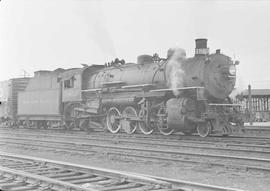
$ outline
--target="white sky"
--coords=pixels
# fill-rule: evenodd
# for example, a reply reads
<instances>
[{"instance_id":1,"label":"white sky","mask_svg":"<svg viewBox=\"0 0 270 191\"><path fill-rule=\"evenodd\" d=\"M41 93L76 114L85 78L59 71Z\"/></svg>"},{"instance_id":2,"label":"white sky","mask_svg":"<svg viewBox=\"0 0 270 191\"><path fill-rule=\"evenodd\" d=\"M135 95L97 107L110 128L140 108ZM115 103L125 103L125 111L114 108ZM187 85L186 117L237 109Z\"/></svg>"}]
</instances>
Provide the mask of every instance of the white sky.
<instances>
[{"instance_id":1,"label":"white sky","mask_svg":"<svg viewBox=\"0 0 270 191\"><path fill-rule=\"evenodd\" d=\"M116 56L127 61L135 61L139 54L152 54L156 52L164 58L168 49L175 46L184 48L189 56L194 56L195 38L208 38L208 46L212 52L220 48L222 53L226 54L240 61L237 73L237 88L244 89L250 82L254 88L270 88L270 1L178 1L174 0L162 1L154 0L118 1L70 0L1 0L0 5L0 81L15 77L23 76L23 69L32 76L34 71L42 69L51 70L59 68L81 67L80 63L95 64L104 64L104 62L113 60Z\"/></svg>"}]
</instances>

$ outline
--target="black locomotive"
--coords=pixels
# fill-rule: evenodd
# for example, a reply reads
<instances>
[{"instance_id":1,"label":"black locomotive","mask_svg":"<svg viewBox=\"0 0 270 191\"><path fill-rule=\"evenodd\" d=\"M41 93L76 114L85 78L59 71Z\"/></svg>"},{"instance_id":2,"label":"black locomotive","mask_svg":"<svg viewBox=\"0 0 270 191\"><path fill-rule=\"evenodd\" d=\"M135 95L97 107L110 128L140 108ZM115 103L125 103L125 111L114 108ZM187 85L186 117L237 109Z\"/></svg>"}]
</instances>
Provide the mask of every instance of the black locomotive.
<instances>
[{"instance_id":1,"label":"black locomotive","mask_svg":"<svg viewBox=\"0 0 270 191\"><path fill-rule=\"evenodd\" d=\"M127 63L123 60L117 59L113 62L102 65L95 65L65 70L59 69L52 71L36 71L34 77L28 80L28 84L23 91L18 91L17 108L17 113L11 118L21 125L42 127L46 128L63 126L68 129L76 128L87 129L91 128L91 121L102 123L105 128L112 133L123 131L129 134L139 131L145 134L150 134L156 130L167 136L175 132L181 132L187 134L197 133L203 137L213 134L227 135L236 130L242 129L243 125L241 114L238 110L238 105L232 104L228 96L234 88L236 77L236 66L238 62L223 54L218 50L212 55L207 47L207 39L196 39L195 57L187 58L184 50L179 48L169 49L166 58L160 58L157 54L151 55L142 55L138 57L137 63Z\"/></svg>"}]
</instances>

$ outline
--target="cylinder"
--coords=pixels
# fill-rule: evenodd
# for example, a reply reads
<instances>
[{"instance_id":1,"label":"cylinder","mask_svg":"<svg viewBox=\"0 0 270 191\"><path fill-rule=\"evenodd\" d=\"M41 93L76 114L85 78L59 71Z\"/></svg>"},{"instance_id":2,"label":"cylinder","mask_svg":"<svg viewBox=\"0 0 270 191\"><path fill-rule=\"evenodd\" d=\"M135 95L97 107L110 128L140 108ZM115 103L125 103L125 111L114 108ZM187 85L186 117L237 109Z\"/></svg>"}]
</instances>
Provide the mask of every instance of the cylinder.
<instances>
[{"instance_id":1,"label":"cylinder","mask_svg":"<svg viewBox=\"0 0 270 191\"><path fill-rule=\"evenodd\" d=\"M175 129L175 131L178 131L183 132L187 130L193 131L195 127L195 123L194 123L189 119L196 119L196 115L195 112L196 108L194 100L187 98L181 98L179 99L173 98L168 100L166 104L167 108L167 122L169 127Z\"/></svg>"}]
</instances>

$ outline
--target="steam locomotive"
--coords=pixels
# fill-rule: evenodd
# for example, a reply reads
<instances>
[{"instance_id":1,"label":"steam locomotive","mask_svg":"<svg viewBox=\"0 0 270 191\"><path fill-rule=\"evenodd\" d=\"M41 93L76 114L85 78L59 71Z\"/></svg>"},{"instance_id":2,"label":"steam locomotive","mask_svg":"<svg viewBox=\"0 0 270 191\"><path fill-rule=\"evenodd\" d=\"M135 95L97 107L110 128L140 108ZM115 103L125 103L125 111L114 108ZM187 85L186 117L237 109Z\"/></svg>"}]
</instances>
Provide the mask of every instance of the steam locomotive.
<instances>
[{"instance_id":1,"label":"steam locomotive","mask_svg":"<svg viewBox=\"0 0 270 191\"><path fill-rule=\"evenodd\" d=\"M28 83L23 90L17 91L12 105L16 105L16 112L10 117L15 124L30 127L56 128L61 127L68 129L78 128L86 130L91 128L91 122L101 123L104 128L113 134L121 131L131 134L137 132L148 134L158 131L164 135L169 135L175 132L181 132L189 135L195 133L202 137L214 134L228 135L243 128L243 122L238 105L233 104L228 96L234 88L236 77L236 66L238 62L223 54L218 50L212 55L207 47L207 39L196 39L195 57L187 58L184 49L169 49L166 58L161 58L156 54L139 56L136 63L127 63L123 60L117 59L113 62L102 65L93 65L65 70L59 69L52 71L36 71L34 77L27 79Z\"/></svg>"}]
</instances>

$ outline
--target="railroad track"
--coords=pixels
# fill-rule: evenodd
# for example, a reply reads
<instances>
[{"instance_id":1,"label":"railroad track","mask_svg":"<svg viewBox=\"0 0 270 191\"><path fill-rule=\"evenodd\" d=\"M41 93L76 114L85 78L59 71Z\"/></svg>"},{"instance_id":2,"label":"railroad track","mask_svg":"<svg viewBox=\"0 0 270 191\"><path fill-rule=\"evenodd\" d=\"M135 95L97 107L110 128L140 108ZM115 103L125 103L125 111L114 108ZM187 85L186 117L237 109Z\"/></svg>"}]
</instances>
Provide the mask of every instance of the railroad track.
<instances>
[{"instance_id":1,"label":"railroad track","mask_svg":"<svg viewBox=\"0 0 270 191\"><path fill-rule=\"evenodd\" d=\"M185 181L152 176L132 173L93 167L71 164L69 163L43 159L39 158L7 153L0 153L0 188L3 190L11 190L15 191L29 190L64 191L68 190L72 191L94 191L98 190L107 191L120 190L137 191L144 190L167 191L237 191L242 191L238 189L216 186Z\"/></svg>"},{"instance_id":2,"label":"railroad track","mask_svg":"<svg viewBox=\"0 0 270 191\"><path fill-rule=\"evenodd\" d=\"M40 134L45 135L60 135L60 136L68 134L73 134L82 137L82 136L87 137L91 136L100 137L103 139L105 138L109 139L116 138L128 138L126 139L134 138L144 140L160 141L173 142L180 141L178 140L185 141L208 142L215 143L219 142L220 143L237 143L260 144L270 144L270 136L259 137L255 136L241 136L235 135L227 137L214 136L206 137L208 138L203 138L196 136L188 136L176 134L175 135L167 136L160 135L154 134L150 135L136 134L128 135L124 133L113 134L105 132L93 132L87 133L87 132L72 130L74 131L68 131L48 129L47 130L41 129L6 129L0 128L1 134L8 134L8 132L14 133L14 131L15 131L29 135L36 135ZM36 132L37 134L34 133Z\"/></svg>"},{"instance_id":3,"label":"railroad track","mask_svg":"<svg viewBox=\"0 0 270 191\"><path fill-rule=\"evenodd\" d=\"M114 145L118 144L127 145L138 145L142 146L146 148L157 148L166 147L173 148L178 150L187 149L192 149L192 151L198 150L200 151L207 150L207 152L212 151L224 152L237 153L242 155L246 154L256 156L259 154L262 155L267 155L270 159L270 145L258 145L244 144L224 143L226 144L220 143L214 145L210 142L200 142L190 141L172 142L170 143L166 142L142 140L138 139L134 139L128 138L130 139L123 138L115 139L107 138L87 137L63 135L59 136L60 135L42 135L38 134L24 135L22 139L20 134L9 134L11 137L0 135L0 138L5 139L11 139L31 141L40 141L45 138L50 140L56 143L66 143L66 140L83 145L91 144L96 145L92 142L99 144L105 143ZM55 140L59 140L61 142L55 142Z\"/></svg>"},{"instance_id":4,"label":"railroad track","mask_svg":"<svg viewBox=\"0 0 270 191\"><path fill-rule=\"evenodd\" d=\"M93 134L89 135L83 134L68 134L60 133L56 135L54 134L46 134L23 132L25 133L20 132L16 132L1 132L2 137L4 138L11 135L20 138L23 136L25 139L27 137L33 139L37 139L52 138L56 140L69 140L73 142L82 141L89 141L99 143L117 144L130 145L134 144L153 148L167 146L165 147L180 149L198 149L202 150L204 149L208 151L227 151L233 153L249 154L253 154L253 156L257 156L259 154L270 154L270 143L266 142L258 144L252 144L238 143L234 141L226 142L228 141L222 142L215 142L206 140L204 141L197 141L181 139L182 140L167 140L147 138L136 137L122 137L121 135L109 136L104 136L101 134Z\"/></svg>"},{"instance_id":5,"label":"railroad track","mask_svg":"<svg viewBox=\"0 0 270 191\"><path fill-rule=\"evenodd\" d=\"M266 133L270 133L270 127L266 127L262 126L261 127L251 126L247 126L249 127L245 127L245 129L247 132L251 132Z\"/></svg>"},{"instance_id":6,"label":"railroad track","mask_svg":"<svg viewBox=\"0 0 270 191\"><path fill-rule=\"evenodd\" d=\"M52 139L47 140L20 138L16 137L10 138L5 137L0 142L5 146L10 145L21 146L29 148L39 148L56 151L63 151L68 152L74 154L74 153L86 155L87 154L100 153L108 155L118 156L123 157L127 157L131 159L138 158L143 160L175 162L194 164L209 164L207 165L222 167L247 171L252 170L267 172L270 172L270 163L269 154L267 158L247 157L239 155L221 154L209 154L207 150L205 152L185 151L168 149L168 148L159 149L134 146L127 146L107 144L82 142L82 141L73 142L61 141L56 141Z\"/></svg>"},{"instance_id":7,"label":"railroad track","mask_svg":"<svg viewBox=\"0 0 270 191\"><path fill-rule=\"evenodd\" d=\"M182 133L176 133L169 136L165 136L158 133L159 132L153 132L155 133L149 135L145 135L140 133L136 133L131 135L129 135L123 132L120 132L116 134L112 134L108 132L101 127L97 128L94 127L91 132L92 133L98 133L105 134L109 136L115 135L128 136L139 136L145 138L153 137L161 139L167 139L169 140L173 138L174 139L184 138L189 139L205 140L206 139L222 139L226 140L235 139L239 139L252 141L255 140L255 141L262 140L270 141L270 134L269 136L264 134L260 135L254 134L256 135L251 135L248 133L241 133L233 134L229 136L225 137L217 135L210 135L209 137L203 138L196 135L191 135L191 136L180 134ZM67 132L72 133L81 133L86 134L90 132L88 132L82 131L78 129L69 130L61 129L45 129L27 128L23 128L17 127L9 128L1 126L0 125L0 130L12 130L17 129L15 130L37 131L48 132L52 131L56 133L63 133ZM270 128L268 127L248 127L246 128L247 132L252 132L252 133L257 130L264 133L264 131L269 131L270 133Z\"/></svg>"}]
</instances>

